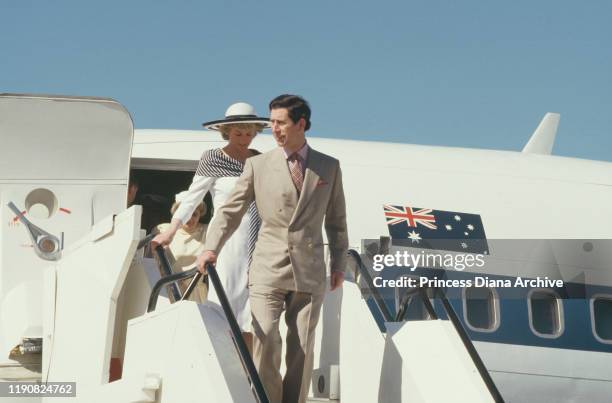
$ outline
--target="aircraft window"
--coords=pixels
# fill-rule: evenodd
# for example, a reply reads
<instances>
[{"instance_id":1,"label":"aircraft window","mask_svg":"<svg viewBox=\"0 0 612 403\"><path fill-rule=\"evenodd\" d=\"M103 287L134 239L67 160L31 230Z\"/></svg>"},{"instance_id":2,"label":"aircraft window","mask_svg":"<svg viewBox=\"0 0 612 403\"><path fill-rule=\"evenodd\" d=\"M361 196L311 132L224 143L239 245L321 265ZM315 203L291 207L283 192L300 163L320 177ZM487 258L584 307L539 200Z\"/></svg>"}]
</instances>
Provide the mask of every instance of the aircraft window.
<instances>
[{"instance_id":1,"label":"aircraft window","mask_svg":"<svg viewBox=\"0 0 612 403\"><path fill-rule=\"evenodd\" d=\"M608 343L612 342L612 297L608 296L606 297L594 297L592 301L593 328L596 336L600 341Z\"/></svg>"},{"instance_id":2,"label":"aircraft window","mask_svg":"<svg viewBox=\"0 0 612 403\"><path fill-rule=\"evenodd\" d=\"M530 325L533 332L540 337L555 338L560 336L563 332L563 313L561 300L556 293L550 290L531 290L528 296L528 302Z\"/></svg>"},{"instance_id":3,"label":"aircraft window","mask_svg":"<svg viewBox=\"0 0 612 403\"><path fill-rule=\"evenodd\" d=\"M481 287L468 287L463 290L464 296L463 300L464 316L467 324L470 329L478 331L493 332L499 327L499 308L498 299L495 290L491 288Z\"/></svg>"}]
</instances>

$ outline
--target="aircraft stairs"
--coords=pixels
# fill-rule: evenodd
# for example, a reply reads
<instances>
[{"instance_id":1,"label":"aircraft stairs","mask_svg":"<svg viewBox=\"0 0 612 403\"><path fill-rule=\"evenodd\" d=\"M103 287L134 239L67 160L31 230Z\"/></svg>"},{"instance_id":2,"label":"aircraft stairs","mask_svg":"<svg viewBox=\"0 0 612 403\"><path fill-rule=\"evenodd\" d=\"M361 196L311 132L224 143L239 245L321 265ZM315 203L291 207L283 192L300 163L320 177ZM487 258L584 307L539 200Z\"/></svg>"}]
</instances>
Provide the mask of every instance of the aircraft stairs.
<instances>
[{"instance_id":1,"label":"aircraft stairs","mask_svg":"<svg viewBox=\"0 0 612 403\"><path fill-rule=\"evenodd\" d=\"M42 382L77 382L77 396L64 399L72 403L121 402L267 402L266 397L231 311L216 278L214 268L209 268L210 279L219 294L222 306L209 302L199 304L184 300L198 280L195 270L166 276L153 278L137 252L140 238L140 206L135 206L96 225L90 234L65 251L63 258L45 271L45 293L49 302L44 308ZM485 402L502 401L470 342L462 337L451 314L449 320L395 321L384 307L373 286L365 296L357 282L347 281L340 292L327 293L324 305L336 298L338 311L320 323L335 323L338 328L337 338L323 336L315 342L340 357L333 371L316 361L312 386L325 384L328 391L336 384L335 393L318 393L315 386L309 402ZM172 304L165 295L166 284L194 276L186 292ZM117 343L122 341L121 372L119 379L109 382L109 374ZM382 331L371 309L372 303L385 318ZM361 282L369 283L367 270L360 264ZM57 398L42 398L43 402L62 402ZM361 263L360 256L353 251L351 257Z\"/></svg>"},{"instance_id":2,"label":"aircraft stairs","mask_svg":"<svg viewBox=\"0 0 612 403\"><path fill-rule=\"evenodd\" d=\"M395 315L391 312L385 299L374 285L370 272L365 266L358 252L350 249L349 254L355 266L354 277L358 280L353 284L349 283L344 290L341 321L343 335L340 344L340 359L341 365L340 388L342 392L342 401L389 402L504 402L501 395L443 290L439 288L407 288L401 297ZM425 320L406 320L410 302L421 301L428 314ZM437 311L431 301L432 297L438 299L442 312Z\"/></svg>"},{"instance_id":3,"label":"aircraft stairs","mask_svg":"<svg viewBox=\"0 0 612 403\"><path fill-rule=\"evenodd\" d=\"M406 290L402 297L396 314L392 315L384 300L373 285L373 281L359 254L352 249L348 254L356 263L359 281L347 282L342 304L341 325L343 329L339 342L341 370L340 389L344 392L331 397L310 397L307 402L447 402L504 402L502 398L443 290L419 288ZM211 281L218 293L223 311L232 331L231 336L255 400L259 402L267 402L267 398L242 338L237 324L214 268L209 266L208 270ZM192 281L180 300L187 299L201 275L193 269L187 272L171 275L159 281L154 288L149 301L148 311L154 311L158 293L162 285L191 277ZM405 321L409 302L415 297L420 298L428 314L428 320L416 321ZM438 314L430 300L432 296L440 301L443 308L442 316ZM372 374L374 369L380 369L378 384L372 381ZM169 267L160 248L158 254L163 265ZM356 314L354 305L361 305L362 312ZM382 327L376 317L384 319ZM365 372L369 379L362 379ZM364 372L364 364L370 368Z\"/></svg>"}]
</instances>

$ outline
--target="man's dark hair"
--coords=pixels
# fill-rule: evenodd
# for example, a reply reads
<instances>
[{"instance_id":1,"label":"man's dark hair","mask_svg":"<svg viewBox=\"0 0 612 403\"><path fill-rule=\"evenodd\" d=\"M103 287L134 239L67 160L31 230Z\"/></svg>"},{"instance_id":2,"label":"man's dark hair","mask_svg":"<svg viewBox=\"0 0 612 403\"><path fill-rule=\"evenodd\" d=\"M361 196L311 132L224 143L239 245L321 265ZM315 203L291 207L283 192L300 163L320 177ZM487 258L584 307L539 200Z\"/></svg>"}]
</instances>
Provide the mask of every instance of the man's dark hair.
<instances>
[{"instance_id":1,"label":"man's dark hair","mask_svg":"<svg viewBox=\"0 0 612 403\"><path fill-rule=\"evenodd\" d=\"M284 94L273 99L269 105L269 110L284 108L288 110L288 114L293 123L297 123L300 118L304 118L306 123L305 128L305 132L311 127L310 119L311 115L311 110L307 101L298 95Z\"/></svg>"}]
</instances>

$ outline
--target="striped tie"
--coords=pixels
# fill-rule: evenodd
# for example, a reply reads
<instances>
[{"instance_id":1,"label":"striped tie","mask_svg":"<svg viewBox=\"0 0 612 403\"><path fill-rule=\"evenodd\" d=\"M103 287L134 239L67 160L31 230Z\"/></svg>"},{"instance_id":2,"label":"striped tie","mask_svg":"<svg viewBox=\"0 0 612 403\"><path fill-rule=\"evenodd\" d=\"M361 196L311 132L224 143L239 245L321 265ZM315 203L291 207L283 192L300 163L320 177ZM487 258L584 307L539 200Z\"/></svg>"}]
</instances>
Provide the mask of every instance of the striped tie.
<instances>
[{"instance_id":1,"label":"striped tie","mask_svg":"<svg viewBox=\"0 0 612 403\"><path fill-rule=\"evenodd\" d=\"M292 154L288 159L289 168L293 182L299 194L300 194L302 188L303 182L303 175L301 163L301 156L297 153Z\"/></svg>"}]
</instances>

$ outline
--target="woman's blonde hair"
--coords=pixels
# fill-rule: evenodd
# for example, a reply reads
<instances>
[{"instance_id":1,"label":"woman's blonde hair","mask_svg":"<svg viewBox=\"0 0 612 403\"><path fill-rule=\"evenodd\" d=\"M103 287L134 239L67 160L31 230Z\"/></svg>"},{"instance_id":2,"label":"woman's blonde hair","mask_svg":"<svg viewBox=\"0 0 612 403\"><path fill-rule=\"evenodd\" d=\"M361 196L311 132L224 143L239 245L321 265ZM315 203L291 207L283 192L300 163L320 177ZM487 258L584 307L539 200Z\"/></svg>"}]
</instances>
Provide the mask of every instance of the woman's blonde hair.
<instances>
[{"instance_id":1,"label":"woman's blonde hair","mask_svg":"<svg viewBox=\"0 0 612 403\"><path fill-rule=\"evenodd\" d=\"M204 216L206 213L206 207L204 203L205 202L201 202L196 208L194 211L199 211L200 215L200 216ZM170 210L170 211L173 216L174 214L180 205L180 202L175 202L172 206Z\"/></svg>"},{"instance_id":2,"label":"woman's blonde hair","mask_svg":"<svg viewBox=\"0 0 612 403\"><path fill-rule=\"evenodd\" d=\"M233 124L228 124L220 126L219 129L224 140L229 140L229 134L232 129L235 128L252 131L256 134L261 132L266 126L262 124L254 123L231 123Z\"/></svg>"}]
</instances>

